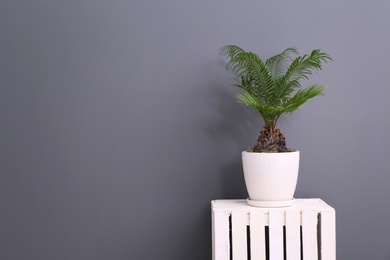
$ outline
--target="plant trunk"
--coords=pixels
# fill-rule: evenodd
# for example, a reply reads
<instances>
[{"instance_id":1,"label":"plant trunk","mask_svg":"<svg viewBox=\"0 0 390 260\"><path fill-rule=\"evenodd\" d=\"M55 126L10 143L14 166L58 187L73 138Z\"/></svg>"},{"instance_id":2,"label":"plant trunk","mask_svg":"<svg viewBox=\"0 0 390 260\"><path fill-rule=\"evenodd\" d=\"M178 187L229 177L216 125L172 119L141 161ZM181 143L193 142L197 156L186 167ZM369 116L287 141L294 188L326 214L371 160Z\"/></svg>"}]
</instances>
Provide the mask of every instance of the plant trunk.
<instances>
[{"instance_id":1,"label":"plant trunk","mask_svg":"<svg viewBox=\"0 0 390 260\"><path fill-rule=\"evenodd\" d=\"M260 134L258 138L257 143L253 148L253 152L266 152L270 153L285 152L289 152L294 150L292 150L287 148L285 138L282 132L275 126L264 126L260 133Z\"/></svg>"}]
</instances>

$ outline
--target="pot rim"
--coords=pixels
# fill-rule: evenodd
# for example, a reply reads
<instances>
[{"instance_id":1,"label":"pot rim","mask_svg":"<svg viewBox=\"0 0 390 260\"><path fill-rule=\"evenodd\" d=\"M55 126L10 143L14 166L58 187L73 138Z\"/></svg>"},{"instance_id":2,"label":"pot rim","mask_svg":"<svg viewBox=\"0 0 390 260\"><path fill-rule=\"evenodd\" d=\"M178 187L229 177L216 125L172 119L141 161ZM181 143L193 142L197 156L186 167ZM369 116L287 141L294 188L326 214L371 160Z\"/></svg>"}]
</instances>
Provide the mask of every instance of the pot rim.
<instances>
[{"instance_id":1,"label":"pot rim","mask_svg":"<svg viewBox=\"0 0 390 260\"><path fill-rule=\"evenodd\" d=\"M264 154L271 155L286 154L295 154L300 152L301 151L297 150L290 152L276 152L272 153L262 152L249 152L245 150L246 151L242 151L242 153L251 154Z\"/></svg>"}]
</instances>

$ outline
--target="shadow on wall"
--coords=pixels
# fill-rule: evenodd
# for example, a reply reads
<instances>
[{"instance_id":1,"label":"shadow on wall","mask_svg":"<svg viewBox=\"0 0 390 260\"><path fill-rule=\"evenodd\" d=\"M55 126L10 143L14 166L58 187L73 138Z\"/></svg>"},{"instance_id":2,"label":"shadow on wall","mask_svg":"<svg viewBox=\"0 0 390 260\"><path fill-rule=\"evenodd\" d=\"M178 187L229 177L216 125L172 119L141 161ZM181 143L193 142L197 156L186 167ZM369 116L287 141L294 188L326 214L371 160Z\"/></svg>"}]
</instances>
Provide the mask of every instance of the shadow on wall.
<instances>
[{"instance_id":1,"label":"shadow on wall","mask_svg":"<svg viewBox=\"0 0 390 260\"><path fill-rule=\"evenodd\" d=\"M245 182L242 168L242 164L241 159L224 166L219 173L220 181L222 188L221 199L246 199L248 196L245 185Z\"/></svg>"},{"instance_id":2,"label":"shadow on wall","mask_svg":"<svg viewBox=\"0 0 390 260\"><path fill-rule=\"evenodd\" d=\"M178 252L174 254L174 259L210 259L212 254L211 227L211 207L210 203L208 203L196 211L196 216L191 216L191 222L187 223L184 229L180 231L181 239L174 242L177 243ZM201 245L201 248L198 247Z\"/></svg>"},{"instance_id":3,"label":"shadow on wall","mask_svg":"<svg viewBox=\"0 0 390 260\"><path fill-rule=\"evenodd\" d=\"M241 158L241 151L250 147L256 140L261 122L256 111L237 102L236 95L240 92L240 88L231 86L236 83L234 79L235 75L225 69L225 60L220 59L211 63L206 67L204 72L207 79L207 84L201 91L202 100L204 101L203 114L201 125L205 134L209 139L211 144L209 147L216 153L215 157L218 175L219 192L216 199L232 199L247 198L247 194L243 174Z\"/></svg>"},{"instance_id":4,"label":"shadow on wall","mask_svg":"<svg viewBox=\"0 0 390 260\"><path fill-rule=\"evenodd\" d=\"M229 86L232 82L222 63L214 62L206 69L203 87L195 90L201 104L197 106L198 112L201 116L197 118L201 138L207 141L200 148L206 161L214 164L209 167L205 166L205 170L210 172L205 174L212 174L207 185L202 184L198 185L206 190L202 191L202 202L195 207L189 207L185 213L181 213L181 218L186 218L176 223L177 230L175 234L175 250L165 254L173 259L211 259L211 209L210 200L217 199L231 199L240 198L245 199L247 196L242 169L241 156L242 146L246 144L245 138L254 139L247 133L253 131L257 132L258 126L253 125L254 121L250 118L251 114L244 106L236 102L235 95L240 90Z\"/></svg>"},{"instance_id":5,"label":"shadow on wall","mask_svg":"<svg viewBox=\"0 0 390 260\"><path fill-rule=\"evenodd\" d=\"M214 140L225 143L234 143L237 148L241 147L245 142L245 137L249 137L248 133L257 132L261 122L259 120L258 116L255 111L237 102L235 97L239 91L239 89L234 87L224 86L220 83L214 83L208 91L207 96L208 111L204 126L205 132ZM257 137L253 136L252 139Z\"/></svg>"}]
</instances>

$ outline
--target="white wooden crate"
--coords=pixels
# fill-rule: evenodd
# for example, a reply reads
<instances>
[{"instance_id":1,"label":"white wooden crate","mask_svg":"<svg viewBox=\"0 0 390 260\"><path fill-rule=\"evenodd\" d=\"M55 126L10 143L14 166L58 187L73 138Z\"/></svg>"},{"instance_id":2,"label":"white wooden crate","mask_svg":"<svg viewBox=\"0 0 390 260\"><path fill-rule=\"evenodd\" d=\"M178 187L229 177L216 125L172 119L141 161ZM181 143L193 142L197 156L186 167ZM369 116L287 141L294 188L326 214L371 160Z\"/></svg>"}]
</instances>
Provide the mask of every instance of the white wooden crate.
<instances>
[{"instance_id":1,"label":"white wooden crate","mask_svg":"<svg viewBox=\"0 0 390 260\"><path fill-rule=\"evenodd\" d=\"M332 260L336 260L336 247L335 210L320 199L296 199L294 205L290 207L280 208L258 208L249 206L245 200L216 200L212 201L212 226L213 260Z\"/></svg>"}]
</instances>

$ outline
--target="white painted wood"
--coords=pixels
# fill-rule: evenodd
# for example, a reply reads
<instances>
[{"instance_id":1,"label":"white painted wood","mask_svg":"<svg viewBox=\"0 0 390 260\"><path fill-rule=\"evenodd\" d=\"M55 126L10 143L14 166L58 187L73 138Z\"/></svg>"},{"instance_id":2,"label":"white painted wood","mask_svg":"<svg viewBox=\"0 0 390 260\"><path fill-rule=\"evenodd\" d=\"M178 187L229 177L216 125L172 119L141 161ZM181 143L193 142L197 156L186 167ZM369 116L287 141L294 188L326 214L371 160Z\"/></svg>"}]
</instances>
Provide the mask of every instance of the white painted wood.
<instances>
[{"instance_id":1,"label":"white painted wood","mask_svg":"<svg viewBox=\"0 0 390 260\"><path fill-rule=\"evenodd\" d=\"M229 234L229 214L223 211L217 211L213 210L212 232L213 234L213 260L229 260L230 249Z\"/></svg>"},{"instance_id":2,"label":"white painted wood","mask_svg":"<svg viewBox=\"0 0 390 260\"><path fill-rule=\"evenodd\" d=\"M266 247L265 237L265 233L266 219L268 213L264 210L255 210L250 212L250 244L251 259L262 260L266 260L266 252L265 245Z\"/></svg>"},{"instance_id":3,"label":"white painted wood","mask_svg":"<svg viewBox=\"0 0 390 260\"><path fill-rule=\"evenodd\" d=\"M321 246L322 260L335 260L336 258L336 238L335 211L333 210L329 210L325 211L321 211Z\"/></svg>"},{"instance_id":4,"label":"white painted wood","mask_svg":"<svg viewBox=\"0 0 390 260\"><path fill-rule=\"evenodd\" d=\"M286 211L286 256L288 260L301 260L300 249L300 241L301 233L300 235L301 216L301 212L298 210L295 210L291 211Z\"/></svg>"},{"instance_id":5,"label":"white painted wood","mask_svg":"<svg viewBox=\"0 0 390 260\"><path fill-rule=\"evenodd\" d=\"M320 260L336 260L336 245L335 210L320 199L296 199L294 203L291 207L281 208L258 208L249 206L245 200L218 200L212 201L213 249L213 260L230 260L230 247L236 247L239 249L232 250L238 255L233 255L233 260L247 260L247 245L246 226L250 224L251 260L265 260L265 241L264 226L270 226L270 243L271 251L270 260L283 260L283 225L286 225L286 248L287 260L300 260L300 225L302 225L303 255L303 260L318 260L318 253L322 254ZM229 216L232 215L234 230L232 236L233 242L230 246L229 233ZM317 228L320 228L321 239L318 242ZM318 219L318 214L320 214L320 223L317 223ZM322 244L317 248L319 243Z\"/></svg>"},{"instance_id":6,"label":"white painted wood","mask_svg":"<svg viewBox=\"0 0 390 260\"><path fill-rule=\"evenodd\" d=\"M235 211L237 212L232 212L232 245L233 253L232 251L233 259L234 260L239 260L248 259L247 254L247 228L248 216L247 212L239 211Z\"/></svg>"},{"instance_id":7,"label":"white painted wood","mask_svg":"<svg viewBox=\"0 0 390 260\"><path fill-rule=\"evenodd\" d=\"M283 236L284 215L284 211L270 211L269 214L269 234L270 260L284 260Z\"/></svg>"},{"instance_id":8,"label":"white painted wood","mask_svg":"<svg viewBox=\"0 0 390 260\"><path fill-rule=\"evenodd\" d=\"M314 260L318 259L318 251L317 247L318 243L317 232L317 223L318 211L312 210L307 210L302 212L302 230L303 252L303 259L307 259Z\"/></svg>"},{"instance_id":9,"label":"white painted wood","mask_svg":"<svg viewBox=\"0 0 390 260\"><path fill-rule=\"evenodd\" d=\"M292 210L296 209L301 210L311 209L318 210L326 210L330 208L325 202L320 199L314 198L316 199L295 199L293 205L287 208L275 208L275 210ZM246 200L245 199L241 199L239 200L215 200L214 203L214 208L217 210L226 210L231 212L237 210L245 210L249 211L254 208L248 205ZM269 210L273 208L265 208Z\"/></svg>"}]
</instances>

